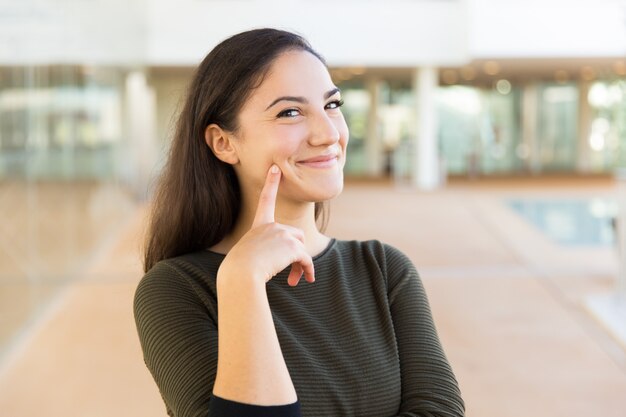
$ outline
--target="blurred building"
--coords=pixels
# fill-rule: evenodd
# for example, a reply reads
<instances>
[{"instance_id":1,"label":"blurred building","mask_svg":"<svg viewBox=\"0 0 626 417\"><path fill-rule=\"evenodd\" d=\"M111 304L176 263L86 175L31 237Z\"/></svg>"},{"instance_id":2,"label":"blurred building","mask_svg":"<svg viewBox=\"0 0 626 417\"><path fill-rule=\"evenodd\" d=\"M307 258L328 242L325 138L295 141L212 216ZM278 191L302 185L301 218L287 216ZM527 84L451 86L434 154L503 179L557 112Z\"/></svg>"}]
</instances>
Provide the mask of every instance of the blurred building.
<instances>
[{"instance_id":1,"label":"blurred building","mask_svg":"<svg viewBox=\"0 0 626 417\"><path fill-rule=\"evenodd\" d=\"M144 195L150 177L158 170L179 102L194 68L213 46L229 35L253 27L274 26L302 33L326 57L334 79L343 91L351 134L346 171L350 176L392 176L427 190L440 186L448 175L533 175L558 172L572 174L609 173L626 162L626 2L605 0L553 1L475 0L301 1L247 0L132 0L6 0L0 2L0 178L119 180L132 186L138 195Z\"/></svg>"}]
</instances>

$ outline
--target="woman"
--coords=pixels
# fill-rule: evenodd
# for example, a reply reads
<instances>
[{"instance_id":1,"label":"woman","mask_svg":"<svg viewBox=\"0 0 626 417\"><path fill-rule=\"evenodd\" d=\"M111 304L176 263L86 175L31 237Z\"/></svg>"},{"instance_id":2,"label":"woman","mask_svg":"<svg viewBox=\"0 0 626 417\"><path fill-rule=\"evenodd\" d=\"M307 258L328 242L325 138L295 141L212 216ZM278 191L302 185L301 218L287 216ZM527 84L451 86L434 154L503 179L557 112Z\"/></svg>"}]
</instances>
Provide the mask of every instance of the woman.
<instances>
[{"instance_id":1,"label":"woman","mask_svg":"<svg viewBox=\"0 0 626 417\"><path fill-rule=\"evenodd\" d=\"M262 29L236 34L213 49L198 68L179 119L168 162L156 194L147 244L144 275L135 295L135 316L145 360L158 386L170 416L461 416L464 410L457 384L439 343L421 282L412 264L400 251L377 241L338 241L325 236L316 224L324 202L341 193L348 132L341 110L341 91L333 84L323 60L303 38L285 31Z\"/></svg>"}]
</instances>

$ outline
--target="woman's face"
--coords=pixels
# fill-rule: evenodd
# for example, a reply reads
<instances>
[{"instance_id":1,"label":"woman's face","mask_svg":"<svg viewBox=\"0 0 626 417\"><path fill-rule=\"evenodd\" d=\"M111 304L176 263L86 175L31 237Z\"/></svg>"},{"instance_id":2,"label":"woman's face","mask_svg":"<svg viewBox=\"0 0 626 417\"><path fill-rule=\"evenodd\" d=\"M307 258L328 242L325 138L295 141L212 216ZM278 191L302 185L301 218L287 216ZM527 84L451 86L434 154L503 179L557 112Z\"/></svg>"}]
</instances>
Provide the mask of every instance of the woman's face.
<instances>
[{"instance_id":1,"label":"woman's face","mask_svg":"<svg viewBox=\"0 0 626 417\"><path fill-rule=\"evenodd\" d=\"M289 51L277 56L261 85L252 92L238 116L239 128L235 134L234 144L239 161L234 166L243 190L260 190L264 183L268 170L275 163L283 173L278 193L280 198L301 202L315 202L327 200L339 194L343 186L343 168L345 163L348 129L340 108L342 103L339 91L333 83L325 66L313 55L304 51Z\"/></svg>"}]
</instances>

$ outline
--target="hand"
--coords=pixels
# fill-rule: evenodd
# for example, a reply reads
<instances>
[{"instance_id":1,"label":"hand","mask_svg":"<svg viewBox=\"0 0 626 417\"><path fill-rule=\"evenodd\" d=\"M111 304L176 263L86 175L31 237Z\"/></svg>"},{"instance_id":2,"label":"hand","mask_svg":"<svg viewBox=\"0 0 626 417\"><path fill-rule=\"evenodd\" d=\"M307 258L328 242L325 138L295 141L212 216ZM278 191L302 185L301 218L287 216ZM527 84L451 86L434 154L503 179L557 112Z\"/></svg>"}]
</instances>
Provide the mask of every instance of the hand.
<instances>
[{"instance_id":1,"label":"hand","mask_svg":"<svg viewBox=\"0 0 626 417\"><path fill-rule=\"evenodd\" d=\"M264 284L289 265L292 265L288 278L288 285L297 286L304 272L305 280L311 283L315 281L314 268L312 257L308 254L304 245L304 233L300 229L286 225L276 223L274 217L277 193L282 173L276 165L272 165L267 175L265 183L260 195L256 213L251 228L228 253L219 270L233 271L232 276L238 279L243 276L252 276L256 279L263 279Z\"/></svg>"}]
</instances>

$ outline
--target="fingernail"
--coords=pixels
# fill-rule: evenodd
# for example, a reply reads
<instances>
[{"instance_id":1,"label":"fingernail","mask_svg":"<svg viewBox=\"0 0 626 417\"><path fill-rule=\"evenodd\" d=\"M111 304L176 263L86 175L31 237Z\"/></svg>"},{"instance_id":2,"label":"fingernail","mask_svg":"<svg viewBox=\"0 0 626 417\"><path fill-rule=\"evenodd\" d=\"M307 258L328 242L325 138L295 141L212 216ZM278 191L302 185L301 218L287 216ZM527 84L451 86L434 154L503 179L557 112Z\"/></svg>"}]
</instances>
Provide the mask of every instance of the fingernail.
<instances>
[{"instance_id":1,"label":"fingernail","mask_svg":"<svg viewBox=\"0 0 626 417\"><path fill-rule=\"evenodd\" d=\"M273 174L277 174L279 171L279 169L275 164L271 166L270 172Z\"/></svg>"}]
</instances>

